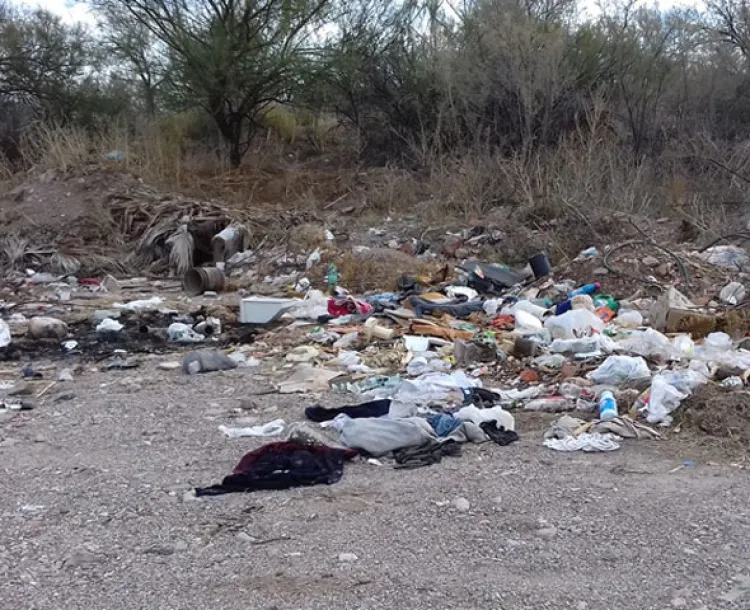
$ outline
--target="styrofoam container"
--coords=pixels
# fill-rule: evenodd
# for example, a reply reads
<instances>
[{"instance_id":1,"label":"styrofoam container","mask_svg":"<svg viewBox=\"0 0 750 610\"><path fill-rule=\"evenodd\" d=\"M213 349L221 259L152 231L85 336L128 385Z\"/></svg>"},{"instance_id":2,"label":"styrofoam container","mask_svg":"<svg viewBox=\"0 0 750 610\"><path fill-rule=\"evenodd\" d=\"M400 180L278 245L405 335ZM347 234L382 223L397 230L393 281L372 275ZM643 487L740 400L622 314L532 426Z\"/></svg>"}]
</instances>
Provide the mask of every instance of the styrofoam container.
<instances>
[{"instance_id":1,"label":"styrofoam container","mask_svg":"<svg viewBox=\"0 0 750 610\"><path fill-rule=\"evenodd\" d=\"M296 299L290 299L266 297L249 297L243 298L240 304L240 322L244 324L266 324L276 320L286 311L300 301Z\"/></svg>"}]
</instances>

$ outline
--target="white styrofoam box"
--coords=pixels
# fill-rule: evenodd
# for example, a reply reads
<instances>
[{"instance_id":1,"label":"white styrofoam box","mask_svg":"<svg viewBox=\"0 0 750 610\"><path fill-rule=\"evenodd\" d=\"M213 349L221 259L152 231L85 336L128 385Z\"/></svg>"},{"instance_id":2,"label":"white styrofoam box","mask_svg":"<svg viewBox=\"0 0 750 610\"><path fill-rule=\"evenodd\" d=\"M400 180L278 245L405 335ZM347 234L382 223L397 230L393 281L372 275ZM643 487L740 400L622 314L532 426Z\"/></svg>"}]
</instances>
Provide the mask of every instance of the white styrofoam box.
<instances>
[{"instance_id":1,"label":"white styrofoam box","mask_svg":"<svg viewBox=\"0 0 750 610\"><path fill-rule=\"evenodd\" d=\"M244 324L265 324L274 321L286 311L299 302L297 299L292 299L265 297L249 297L242 299L240 306L240 322Z\"/></svg>"}]
</instances>

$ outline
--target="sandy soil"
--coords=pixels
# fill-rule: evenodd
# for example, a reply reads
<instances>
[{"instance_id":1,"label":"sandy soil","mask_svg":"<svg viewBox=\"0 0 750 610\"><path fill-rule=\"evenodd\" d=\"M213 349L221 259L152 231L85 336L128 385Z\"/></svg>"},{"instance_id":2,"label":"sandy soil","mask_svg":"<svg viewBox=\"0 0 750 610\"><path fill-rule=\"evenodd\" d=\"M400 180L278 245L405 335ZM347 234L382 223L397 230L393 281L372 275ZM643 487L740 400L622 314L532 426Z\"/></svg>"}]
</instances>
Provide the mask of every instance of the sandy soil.
<instances>
[{"instance_id":1,"label":"sandy soil","mask_svg":"<svg viewBox=\"0 0 750 610\"><path fill-rule=\"evenodd\" d=\"M263 443L253 439L227 440L216 427L232 421L241 399L263 386L248 370L193 377L157 369L155 358L136 370L89 373L50 389L33 411L0 416L0 597L3 608L172 609L451 608L571 608L580 609L750 608L750 488L743 464L678 441L631 443L618 452L594 455L553 453L541 446L539 421L519 424L522 440L508 448L490 444L465 448L462 456L425 469L398 471L360 461L347 466L343 480L334 486L195 499L186 490L220 481L246 451ZM255 411L242 413L264 422L279 417L297 421L314 397L257 397ZM459 511L453 503L459 497L469 501L469 511Z\"/></svg>"}]
</instances>

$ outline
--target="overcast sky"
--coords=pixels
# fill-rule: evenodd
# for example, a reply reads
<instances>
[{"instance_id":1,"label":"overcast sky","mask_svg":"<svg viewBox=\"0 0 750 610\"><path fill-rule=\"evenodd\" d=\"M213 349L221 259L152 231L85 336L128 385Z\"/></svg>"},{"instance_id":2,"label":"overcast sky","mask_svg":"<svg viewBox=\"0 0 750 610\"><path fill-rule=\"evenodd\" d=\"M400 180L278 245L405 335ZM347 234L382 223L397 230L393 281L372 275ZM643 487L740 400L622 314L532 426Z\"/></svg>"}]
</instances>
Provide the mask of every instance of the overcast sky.
<instances>
[{"instance_id":1,"label":"overcast sky","mask_svg":"<svg viewBox=\"0 0 750 610\"><path fill-rule=\"evenodd\" d=\"M67 22L81 22L89 24L94 24L95 20L90 10L85 2L79 2L75 0L21 0L18 4L34 7L40 6L59 15ZM667 9L674 6L686 6L700 4L700 0L649 0L647 4L657 4L663 9ZM596 4L595 0L583 0L580 4L583 6L589 5L592 9Z\"/></svg>"},{"instance_id":2,"label":"overcast sky","mask_svg":"<svg viewBox=\"0 0 750 610\"><path fill-rule=\"evenodd\" d=\"M93 23L93 18L87 5L85 2L78 2L74 0L25 0L27 1L17 3L34 8L41 7L61 16L65 21L72 22L76 22Z\"/></svg>"}]
</instances>

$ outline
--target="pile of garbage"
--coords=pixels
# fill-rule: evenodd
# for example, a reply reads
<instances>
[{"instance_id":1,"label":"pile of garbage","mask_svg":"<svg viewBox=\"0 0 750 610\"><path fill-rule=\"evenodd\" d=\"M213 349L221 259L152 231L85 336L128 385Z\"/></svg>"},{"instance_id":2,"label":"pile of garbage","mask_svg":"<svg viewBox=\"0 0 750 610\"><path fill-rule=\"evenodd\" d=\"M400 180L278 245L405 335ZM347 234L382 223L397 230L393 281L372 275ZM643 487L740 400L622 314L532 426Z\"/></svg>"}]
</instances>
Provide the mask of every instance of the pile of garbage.
<instances>
[{"instance_id":1,"label":"pile of garbage","mask_svg":"<svg viewBox=\"0 0 750 610\"><path fill-rule=\"evenodd\" d=\"M256 268L260 251L247 251L243 229L231 225L212 237L214 266L188 268L183 281L105 278L97 281L30 271L7 280L19 302L2 302L0 356L25 342L45 342L64 354L80 353L93 343L113 355L112 367L128 368L127 351L137 349L135 336L171 351L186 350L181 369L189 375L246 367L263 376L272 362L275 393L338 395L347 407L317 407L304 412L309 423L288 425L282 420L248 428L221 427L228 437L286 435L286 439L244 461L242 476L201 492L208 494L267 486L335 481L354 452L404 468L426 466L459 454L463 443L493 442L505 446L518 440L516 424L519 413L559 413L544 437L544 446L557 451L606 451L618 449L623 439L660 439L684 401L700 389L715 383L728 391L747 393L750 382L750 320L747 289L750 267L748 255L738 246L717 246L690 255L672 268L680 271L692 265L708 269L705 276L722 278L709 293L692 296L655 278L646 278L647 289L625 293L617 272L593 273L585 284L552 267L545 253L539 253L523 268L463 259L455 268L436 258L429 272L401 275L389 291L351 292L343 286L340 267L319 248L290 262L295 272L262 278L266 290L237 290L234 278ZM278 481L279 464L307 464L309 474ZM576 260L592 269L602 257L591 247ZM675 281L684 289L689 281Z\"/></svg>"},{"instance_id":2,"label":"pile of garbage","mask_svg":"<svg viewBox=\"0 0 750 610\"><path fill-rule=\"evenodd\" d=\"M460 453L461 444L489 442L507 446L517 440L516 424L518 413L560 413L544 435L543 445L555 451L611 451L619 448L623 439L660 439L682 403L697 390L716 383L725 391L748 393L750 378L750 318L735 315L746 302L747 273L740 268L705 307L698 307L674 287L657 296L625 299L607 293L603 281L577 285L571 280L554 278L544 256L531 261L533 269L514 270L504 266L470 262L459 266L458 274L439 285L424 286L416 278L402 277L399 291L356 296L337 285L335 269L329 269L328 294L310 289L304 300L247 298L241 303L259 324L287 318L303 335L297 347L286 350L285 360L296 367L275 389L281 393L338 393L352 399L348 406L332 408L318 406L304 410L309 424L292 424L285 443L310 443L333 450L359 452L378 465L390 458L396 468L424 467ZM220 485L200 490L199 495L263 488L263 473L241 466ZM263 426L220 429L229 437L280 435L286 427L282 419ZM350 454L341 453L337 481Z\"/></svg>"}]
</instances>

